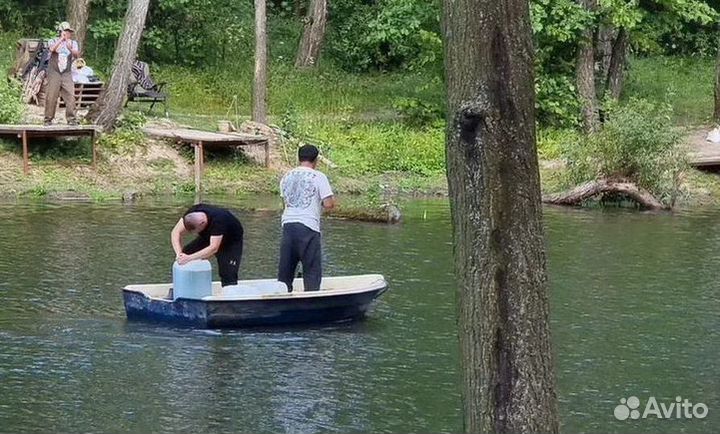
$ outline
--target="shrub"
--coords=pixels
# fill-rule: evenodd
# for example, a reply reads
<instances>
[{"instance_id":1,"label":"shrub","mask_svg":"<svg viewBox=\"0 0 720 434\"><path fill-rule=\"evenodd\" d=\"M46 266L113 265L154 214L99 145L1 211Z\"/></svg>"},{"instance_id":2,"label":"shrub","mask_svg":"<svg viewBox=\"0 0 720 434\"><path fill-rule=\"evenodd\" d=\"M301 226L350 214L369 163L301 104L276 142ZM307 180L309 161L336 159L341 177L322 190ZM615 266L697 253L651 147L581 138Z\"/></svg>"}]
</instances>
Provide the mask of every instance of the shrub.
<instances>
[{"instance_id":1,"label":"shrub","mask_svg":"<svg viewBox=\"0 0 720 434\"><path fill-rule=\"evenodd\" d=\"M18 123L22 120L24 112L24 105L21 100L22 90L19 84L13 80L0 80L0 123L13 124Z\"/></svg>"},{"instance_id":2,"label":"shrub","mask_svg":"<svg viewBox=\"0 0 720 434\"><path fill-rule=\"evenodd\" d=\"M679 175L687 167L682 149L680 132L672 124L672 110L668 104L656 104L640 99L631 99L626 105L619 105L615 103L605 105L606 120L601 131L593 135L581 137L581 141L565 148L563 152L568 164L569 182L578 183L600 178L631 181L648 190L665 203L672 203L679 192Z\"/></svg>"},{"instance_id":3,"label":"shrub","mask_svg":"<svg viewBox=\"0 0 720 434\"><path fill-rule=\"evenodd\" d=\"M442 120L444 116L443 108L438 104L429 102L419 98L411 98L403 97L395 100L393 107L405 123L412 127L424 127Z\"/></svg>"},{"instance_id":4,"label":"shrub","mask_svg":"<svg viewBox=\"0 0 720 434\"><path fill-rule=\"evenodd\" d=\"M98 143L101 148L106 149L115 154L131 154L139 147L144 146L145 142L145 136L142 129L146 122L146 118L142 112L138 112L126 111L122 118L117 121L115 130L111 133L103 134L100 138Z\"/></svg>"},{"instance_id":5,"label":"shrub","mask_svg":"<svg viewBox=\"0 0 720 434\"><path fill-rule=\"evenodd\" d=\"M579 134L576 130L570 129L560 129L548 128L546 129L538 129L537 134L537 147L540 158L545 159L556 159L562 157L563 149L569 145L578 143Z\"/></svg>"}]
</instances>

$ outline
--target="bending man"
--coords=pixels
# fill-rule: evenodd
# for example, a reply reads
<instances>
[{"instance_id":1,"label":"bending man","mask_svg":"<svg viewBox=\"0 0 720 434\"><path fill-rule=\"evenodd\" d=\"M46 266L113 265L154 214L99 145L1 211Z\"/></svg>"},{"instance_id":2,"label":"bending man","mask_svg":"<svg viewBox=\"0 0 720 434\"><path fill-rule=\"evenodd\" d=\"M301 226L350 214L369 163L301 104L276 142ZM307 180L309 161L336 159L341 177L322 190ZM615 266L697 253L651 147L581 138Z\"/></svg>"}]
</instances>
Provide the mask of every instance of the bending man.
<instances>
[{"instance_id":1,"label":"bending man","mask_svg":"<svg viewBox=\"0 0 720 434\"><path fill-rule=\"evenodd\" d=\"M171 241L178 263L182 265L193 260L204 259L209 259L213 256L217 256L218 268L222 286L236 285L238 280L238 271L242 256L243 244L243 228L239 220L228 210L205 204L199 204L190 208L178 222L171 232ZM192 233L198 235L196 239L182 247L182 236L187 233Z\"/></svg>"},{"instance_id":2,"label":"bending man","mask_svg":"<svg viewBox=\"0 0 720 434\"><path fill-rule=\"evenodd\" d=\"M334 208L335 200L328 179L322 172L315 170L319 153L318 149L312 145L304 145L298 149L299 166L286 173L280 184L280 190L284 203L284 210L281 221L283 229L278 274L278 280L285 283L291 293L296 268L299 262L303 264L304 291L316 291L320 289L322 274L322 266L320 220L322 209Z\"/></svg>"}]
</instances>

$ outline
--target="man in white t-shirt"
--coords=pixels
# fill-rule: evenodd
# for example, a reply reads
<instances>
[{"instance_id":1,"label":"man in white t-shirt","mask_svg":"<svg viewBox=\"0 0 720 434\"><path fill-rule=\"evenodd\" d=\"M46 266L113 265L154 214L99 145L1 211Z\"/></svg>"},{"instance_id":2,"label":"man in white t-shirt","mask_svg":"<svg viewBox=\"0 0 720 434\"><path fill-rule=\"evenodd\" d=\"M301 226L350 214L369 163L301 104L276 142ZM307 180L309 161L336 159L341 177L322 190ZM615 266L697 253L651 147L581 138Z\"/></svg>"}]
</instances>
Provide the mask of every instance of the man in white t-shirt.
<instances>
[{"instance_id":1,"label":"man in white t-shirt","mask_svg":"<svg viewBox=\"0 0 720 434\"><path fill-rule=\"evenodd\" d=\"M332 209L335 205L335 199L327 177L321 172L315 169L320 151L314 145L304 145L298 149L299 166L286 173L280 183L280 190L284 203L284 211L281 219L283 231L278 272L278 280L285 283L291 293L298 262L302 263L304 291L316 291L320 289L322 269L320 219L323 209Z\"/></svg>"}]
</instances>

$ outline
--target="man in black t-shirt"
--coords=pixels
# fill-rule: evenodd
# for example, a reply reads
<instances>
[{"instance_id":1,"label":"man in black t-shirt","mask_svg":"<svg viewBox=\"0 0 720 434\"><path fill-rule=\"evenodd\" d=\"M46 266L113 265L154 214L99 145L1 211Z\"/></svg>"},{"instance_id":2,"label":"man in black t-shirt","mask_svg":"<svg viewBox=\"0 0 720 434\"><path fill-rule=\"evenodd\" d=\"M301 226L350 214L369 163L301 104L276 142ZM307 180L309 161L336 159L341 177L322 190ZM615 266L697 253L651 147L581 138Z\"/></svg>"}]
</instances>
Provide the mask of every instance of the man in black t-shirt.
<instances>
[{"instance_id":1,"label":"man in black t-shirt","mask_svg":"<svg viewBox=\"0 0 720 434\"><path fill-rule=\"evenodd\" d=\"M237 284L239 266L241 261L243 245L243 228L240 222L230 211L207 204L199 204L190 208L178 222L171 232L171 241L178 263L182 265L193 260L208 259L214 255L217 257L219 273L223 287ZM182 246L182 236L187 233L198 234L197 238L185 246Z\"/></svg>"}]
</instances>

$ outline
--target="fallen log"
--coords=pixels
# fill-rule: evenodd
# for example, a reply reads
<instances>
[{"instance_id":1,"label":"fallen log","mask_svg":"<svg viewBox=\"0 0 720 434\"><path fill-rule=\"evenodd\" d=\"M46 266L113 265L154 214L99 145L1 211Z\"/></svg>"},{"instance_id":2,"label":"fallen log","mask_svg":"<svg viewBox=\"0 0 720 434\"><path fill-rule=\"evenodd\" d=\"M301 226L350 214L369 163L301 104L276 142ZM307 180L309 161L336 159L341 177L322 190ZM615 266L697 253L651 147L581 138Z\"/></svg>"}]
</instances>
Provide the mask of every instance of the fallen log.
<instances>
[{"instance_id":1,"label":"fallen log","mask_svg":"<svg viewBox=\"0 0 720 434\"><path fill-rule=\"evenodd\" d=\"M392 224L399 223L402 219L402 215L400 209L394 204L373 205L365 204L350 204L346 203L341 206L334 208L326 213L332 218L379 223L387 223Z\"/></svg>"},{"instance_id":2,"label":"fallen log","mask_svg":"<svg viewBox=\"0 0 720 434\"><path fill-rule=\"evenodd\" d=\"M585 201L598 195L611 194L622 195L631 199L640 205L642 209L656 210L667 209L668 207L664 205L649 192L633 183L629 182L617 182L602 179L588 182L580 185L566 192L543 196L543 202L550 204L572 206L580 205Z\"/></svg>"}]
</instances>

